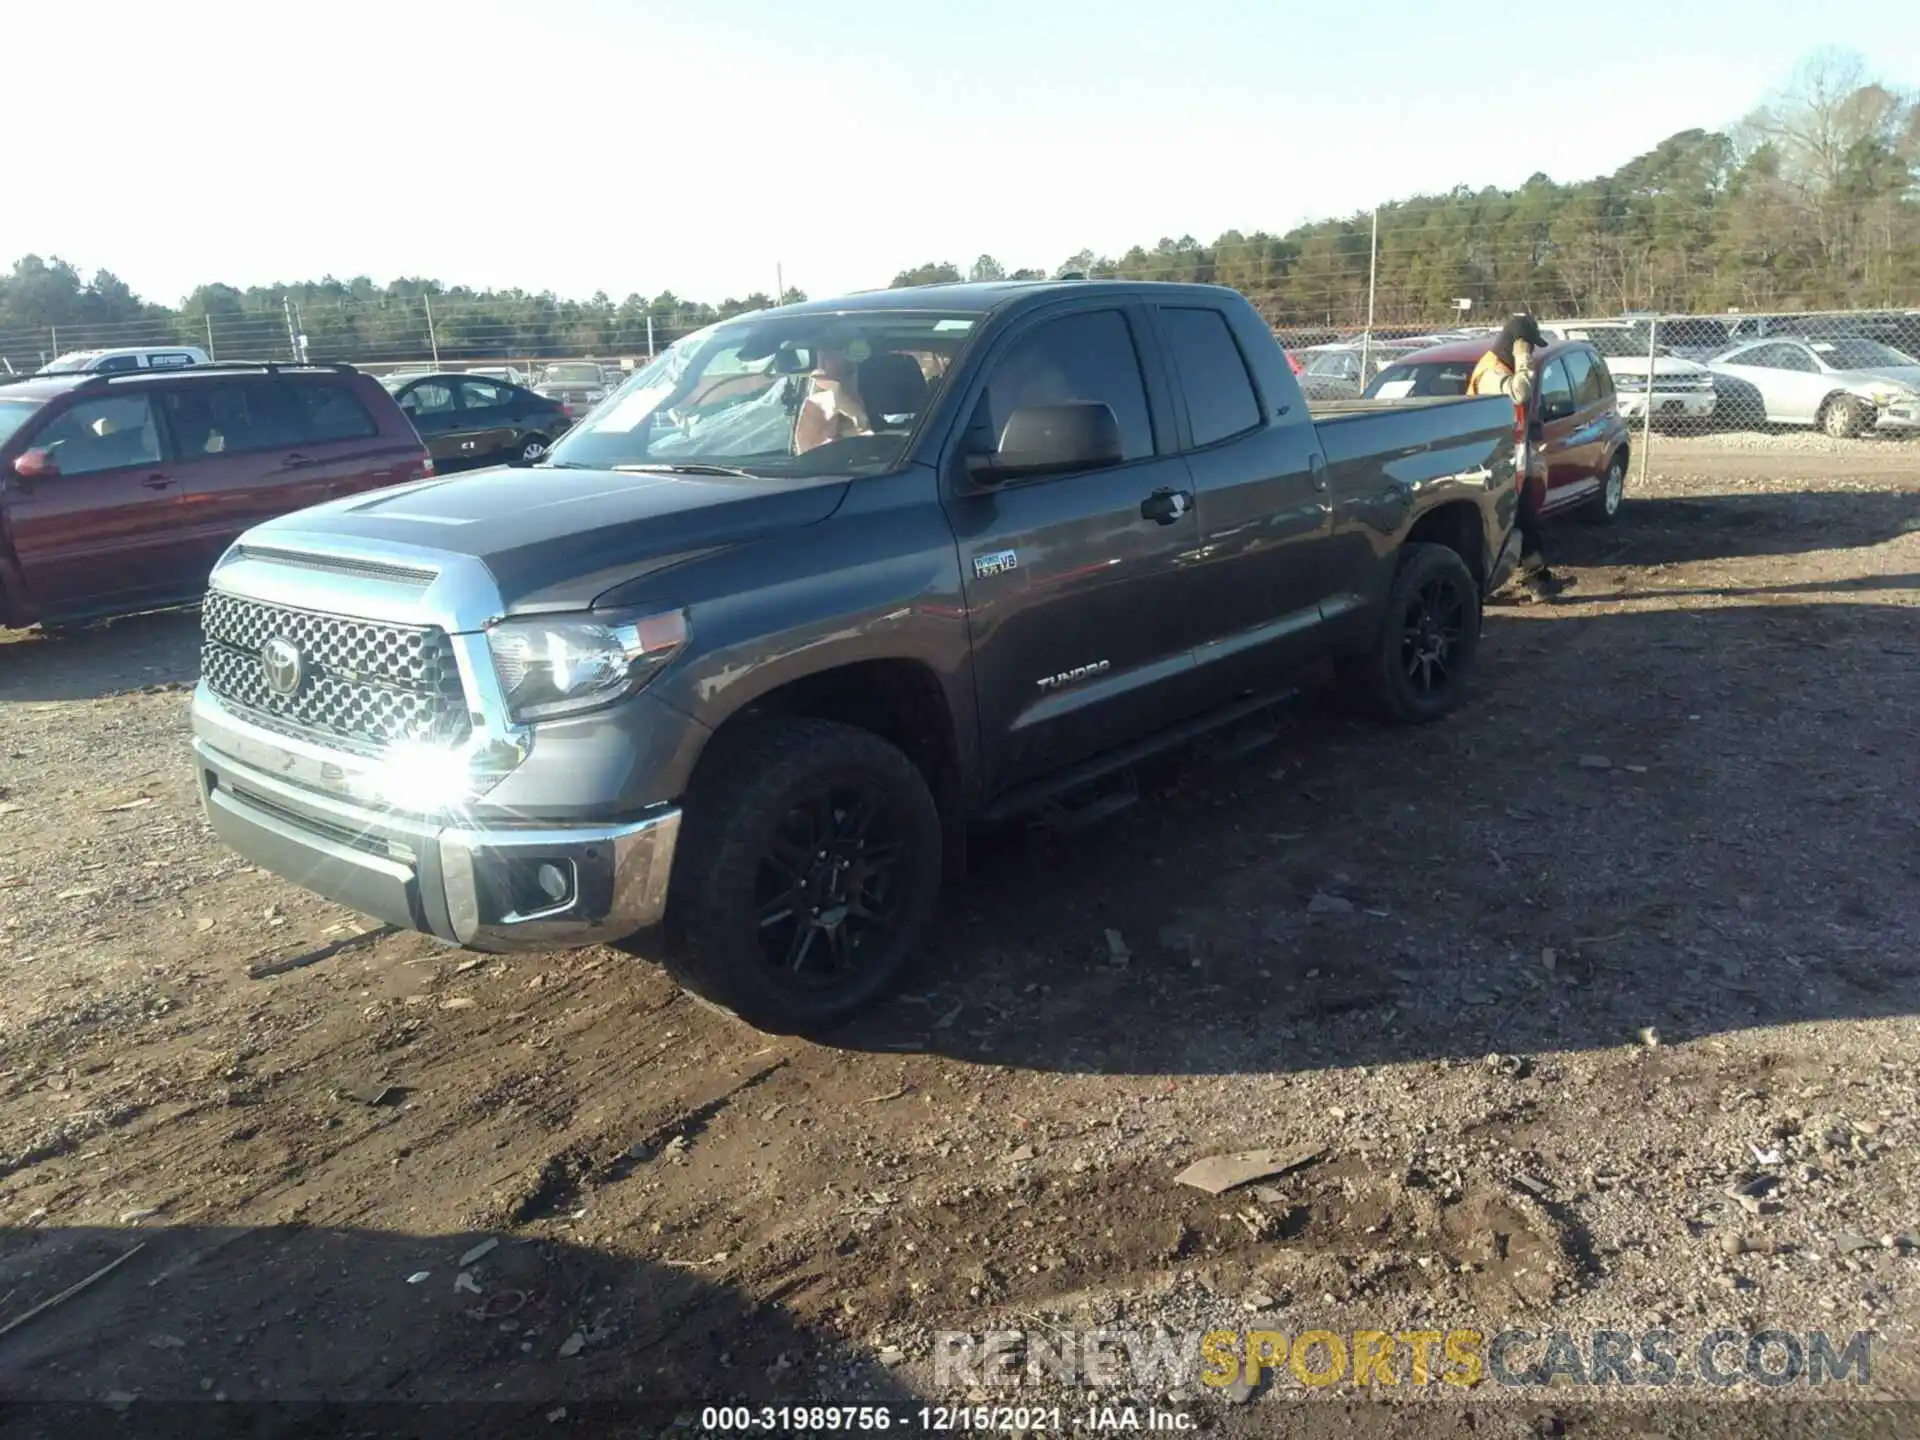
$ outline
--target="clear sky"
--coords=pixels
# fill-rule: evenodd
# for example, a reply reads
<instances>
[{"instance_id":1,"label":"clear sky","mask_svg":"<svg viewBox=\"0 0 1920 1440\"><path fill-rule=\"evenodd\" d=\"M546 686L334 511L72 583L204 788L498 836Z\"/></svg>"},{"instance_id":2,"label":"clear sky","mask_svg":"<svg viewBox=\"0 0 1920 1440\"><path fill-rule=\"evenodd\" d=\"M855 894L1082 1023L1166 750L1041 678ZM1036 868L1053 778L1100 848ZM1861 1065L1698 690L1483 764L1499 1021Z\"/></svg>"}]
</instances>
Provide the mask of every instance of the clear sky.
<instances>
[{"instance_id":1,"label":"clear sky","mask_svg":"<svg viewBox=\"0 0 1920 1440\"><path fill-rule=\"evenodd\" d=\"M146 297L173 303L202 280L249 284L365 273L578 295L674 292L702 301L773 288L776 273L817 295L882 284L907 265L993 253L1008 266L1052 267L1083 246L1110 253L1187 232L1206 242L1226 228L1279 230L1413 192L1605 173L1678 129L1730 124L1826 36L1856 44L1885 81L1920 81L1920 7L1907 0L1592 0L1467 5L1381 0L1111 0L678 0L322 0L87 0L83 5L0 0L5 71L0 264L29 251L113 270Z\"/></svg>"}]
</instances>

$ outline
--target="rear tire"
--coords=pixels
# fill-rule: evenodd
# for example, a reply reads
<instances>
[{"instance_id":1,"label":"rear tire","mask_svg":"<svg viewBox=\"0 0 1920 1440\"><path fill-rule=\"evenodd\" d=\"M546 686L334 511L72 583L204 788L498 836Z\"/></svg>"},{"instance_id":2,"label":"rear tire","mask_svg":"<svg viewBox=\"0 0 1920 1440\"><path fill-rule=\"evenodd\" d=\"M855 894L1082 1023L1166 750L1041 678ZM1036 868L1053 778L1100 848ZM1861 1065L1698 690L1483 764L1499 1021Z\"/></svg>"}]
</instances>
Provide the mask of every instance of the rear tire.
<instances>
[{"instance_id":1,"label":"rear tire","mask_svg":"<svg viewBox=\"0 0 1920 1440\"><path fill-rule=\"evenodd\" d=\"M535 463L542 458L552 444L545 436L536 434L522 437L515 452L519 463L526 465Z\"/></svg>"},{"instance_id":2,"label":"rear tire","mask_svg":"<svg viewBox=\"0 0 1920 1440\"><path fill-rule=\"evenodd\" d=\"M1418 542L1405 546L1386 602L1379 635L1371 652L1341 662L1341 681L1358 705L1376 718L1395 724L1424 724L1437 720L1459 705L1472 675L1481 629L1480 586L1462 558L1448 546Z\"/></svg>"},{"instance_id":3,"label":"rear tire","mask_svg":"<svg viewBox=\"0 0 1920 1440\"><path fill-rule=\"evenodd\" d=\"M1829 437L1848 439L1857 438L1865 432L1872 418L1865 404L1852 396L1837 396L1829 400L1822 414L1821 426Z\"/></svg>"},{"instance_id":4,"label":"rear tire","mask_svg":"<svg viewBox=\"0 0 1920 1440\"><path fill-rule=\"evenodd\" d=\"M801 719L767 723L722 744L725 749L708 757L688 796L666 918L667 967L688 990L766 1032L804 1035L828 1029L876 1000L919 946L934 911L942 874L942 820L922 774L902 751L866 730L828 721Z\"/></svg>"},{"instance_id":5,"label":"rear tire","mask_svg":"<svg viewBox=\"0 0 1920 1440\"><path fill-rule=\"evenodd\" d=\"M1595 498L1582 507L1582 518L1591 524L1606 525L1616 520L1623 504L1628 458L1626 452L1620 451L1613 456L1603 477L1601 487Z\"/></svg>"}]
</instances>

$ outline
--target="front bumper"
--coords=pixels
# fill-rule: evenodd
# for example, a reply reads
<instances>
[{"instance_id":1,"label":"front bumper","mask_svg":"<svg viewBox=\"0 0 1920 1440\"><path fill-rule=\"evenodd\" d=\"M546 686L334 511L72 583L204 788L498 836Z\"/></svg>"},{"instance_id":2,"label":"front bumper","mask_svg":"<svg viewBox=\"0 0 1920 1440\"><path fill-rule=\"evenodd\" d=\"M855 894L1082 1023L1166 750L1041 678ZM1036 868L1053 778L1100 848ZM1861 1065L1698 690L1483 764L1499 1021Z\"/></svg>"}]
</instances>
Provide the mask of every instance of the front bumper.
<instances>
[{"instance_id":1,"label":"front bumper","mask_svg":"<svg viewBox=\"0 0 1920 1440\"><path fill-rule=\"evenodd\" d=\"M1882 430L1909 431L1920 429L1920 402L1901 402L1879 410L1876 427Z\"/></svg>"},{"instance_id":2,"label":"front bumper","mask_svg":"<svg viewBox=\"0 0 1920 1440\"><path fill-rule=\"evenodd\" d=\"M680 822L679 808L660 804L616 823L543 824L469 809L436 815L397 810L368 802L364 779L335 796L280 778L252 760L290 753L287 738L253 725L202 690L193 701L195 772L208 822L223 842L263 867L358 912L463 946L486 951L563 948L618 940L656 925L663 917Z\"/></svg>"},{"instance_id":3,"label":"front bumper","mask_svg":"<svg viewBox=\"0 0 1920 1440\"><path fill-rule=\"evenodd\" d=\"M1704 420L1712 417L1716 409L1716 394L1712 391L1663 391L1656 389L1651 396L1652 413L1657 418L1667 417ZM1622 390L1618 392L1618 411L1625 418L1641 418L1647 414L1649 398L1644 391L1630 392Z\"/></svg>"}]
</instances>

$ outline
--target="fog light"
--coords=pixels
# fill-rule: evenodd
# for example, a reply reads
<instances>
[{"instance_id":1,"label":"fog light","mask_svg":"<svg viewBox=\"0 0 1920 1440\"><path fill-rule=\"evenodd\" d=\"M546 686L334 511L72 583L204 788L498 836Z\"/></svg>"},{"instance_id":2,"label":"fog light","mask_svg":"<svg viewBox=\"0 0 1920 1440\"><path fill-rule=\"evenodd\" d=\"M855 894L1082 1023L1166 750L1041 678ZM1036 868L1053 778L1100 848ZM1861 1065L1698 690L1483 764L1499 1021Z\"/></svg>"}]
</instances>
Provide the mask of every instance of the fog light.
<instances>
[{"instance_id":1,"label":"fog light","mask_svg":"<svg viewBox=\"0 0 1920 1440\"><path fill-rule=\"evenodd\" d=\"M566 899L570 889L569 879L559 867L551 863L541 863L537 869L535 878L538 886L549 902L557 904Z\"/></svg>"}]
</instances>

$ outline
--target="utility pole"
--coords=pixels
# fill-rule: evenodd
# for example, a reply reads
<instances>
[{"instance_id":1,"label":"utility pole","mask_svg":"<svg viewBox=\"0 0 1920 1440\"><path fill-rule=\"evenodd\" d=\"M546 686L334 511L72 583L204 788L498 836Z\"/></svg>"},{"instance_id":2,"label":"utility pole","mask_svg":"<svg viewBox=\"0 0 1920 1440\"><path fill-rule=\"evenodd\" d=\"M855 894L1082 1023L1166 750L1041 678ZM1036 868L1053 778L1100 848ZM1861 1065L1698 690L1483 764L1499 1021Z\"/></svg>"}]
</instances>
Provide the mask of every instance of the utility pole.
<instances>
[{"instance_id":1,"label":"utility pole","mask_svg":"<svg viewBox=\"0 0 1920 1440\"><path fill-rule=\"evenodd\" d=\"M777 261L776 266L776 289L773 302L776 307L783 304L785 292L783 273L783 266Z\"/></svg>"},{"instance_id":2,"label":"utility pole","mask_svg":"<svg viewBox=\"0 0 1920 1440\"><path fill-rule=\"evenodd\" d=\"M286 326L290 355L297 363L298 357L297 331L290 298L283 293L283 313Z\"/></svg>"},{"instance_id":3,"label":"utility pole","mask_svg":"<svg viewBox=\"0 0 1920 1440\"><path fill-rule=\"evenodd\" d=\"M433 364L436 370L440 367L440 359L437 344L437 339L431 306L431 300L430 295L423 295L423 299Z\"/></svg>"},{"instance_id":4,"label":"utility pole","mask_svg":"<svg viewBox=\"0 0 1920 1440\"><path fill-rule=\"evenodd\" d=\"M1372 335L1375 321L1375 306L1378 246L1378 206L1373 209L1366 328L1363 339L1360 376L1361 385L1363 392L1369 380L1369 365Z\"/></svg>"}]
</instances>

